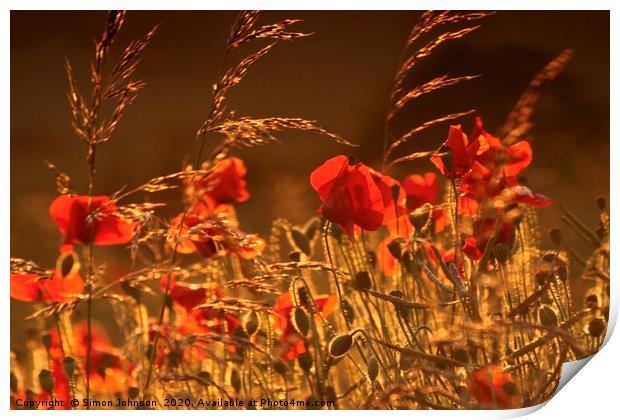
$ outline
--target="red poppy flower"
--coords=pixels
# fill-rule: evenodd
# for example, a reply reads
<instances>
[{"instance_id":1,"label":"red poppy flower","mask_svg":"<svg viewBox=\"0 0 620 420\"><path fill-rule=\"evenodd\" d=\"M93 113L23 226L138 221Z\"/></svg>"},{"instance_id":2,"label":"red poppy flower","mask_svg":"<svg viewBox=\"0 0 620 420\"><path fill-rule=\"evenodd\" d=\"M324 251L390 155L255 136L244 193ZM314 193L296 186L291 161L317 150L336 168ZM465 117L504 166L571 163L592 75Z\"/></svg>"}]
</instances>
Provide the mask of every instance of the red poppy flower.
<instances>
[{"instance_id":1,"label":"red poppy flower","mask_svg":"<svg viewBox=\"0 0 620 420\"><path fill-rule=\"evenodd\" d=\"M437 175L431 172L428 172L423 175L414 174L405 178L403 182L407 197L407 205L412 212L420 208L427 203L431 205L436 204L439 196L439 185ZM447 213L443 208L433 209L433 217L435 221L435 232L442 232L449 224L449 218Z\"/></svg>"},{"instance_id":2,"label":"red poppy flower","mask_svg":"<svg viewBox=\"0 0 620 420\"><path fill-rule=\"evenodd\" d=\"M132 368L129 364L125 369L121 369L121 354L110 342L104 330L98 324L92 324L91 329L91 336L90 375L91 389L93 393L109 393L112 389L113 381L118 381L117 385L113 387L117 392L128 388L119 386L131 380L130 372ZM75 367L85 366L87 347L87 328L85 322L73 326L72 335L63 337L62 347L57 329L50 329L51 343L49 350L52 364L52 371L54 379L54 397L58 399L63 398L70 398L70 388L64 370L63 360L67 349L71 348L71 354L77 356L82 362Z\"/></svg>"},{"instance_id":3,"label":"red poppy flower","mask_svg":"<svg viewBox=\"0 0 620 420\"><path fill-rule=\"evenodd\" d=\"M467 238L461 250L472 260L479 260L482 256L488 242L494 234L496 221L492 218L483 218L473 223L473 235ZM508 221L503 221L494 244L505 244L511 246L515 240L513 224Z\"/></svg>"},{"instance_id":4,"label":"red poppy flower","mask_svg":"<svg viewBox=\"0 0 620 420\"><path fill-rule=\"evenodd\" d=\"M533 155L529 142L525 141L519 141L510 146L505 147L501 141L483 129L482 118L477 117L475 123L472 139L478 139L480 143L485 145L483 148L485 151L476 158L481 164L489 168L497 168L500 174L507 177L516 176L531 163Z\"/></svg>"},{"instance_id":5,"label":"red poppy flower","mask_svg":"<svg viewBox=\"0 0 620 420\"><path fill-rule=\"evenodd\" d=\"M79 273L80 264L77 261L77 256L73 253L63 254L57 259L57 267L52 271L42 274L17 274L11 273L10 278L10 296L14 299L27 302L39 301L48 303L53 302L65 302L71 300L71 295L82 293L84 286L84 282Z\"/></svg>"},{"instance_id":6,"label":"red poppy flower","mask_svg":"<svg viewBox=\"0 0 620 420\"><path fill-rule=\"evenodd\" d=\"M194 188L194 192L212 205L239 203L247 201L249 197L249 193L246 188L246 182L244 178L247 174L247 170L242 160L235 157L229 157L218 162L209 174L194 182L195 184L187 187Z\"/></svg>"},{"instance_id":7,"label":"red poppy flower","mask_svg":"<svg viewBox=\"0 0 620 420\"><path fill-rule=\"evenodd\" d=\"M496 205L504 206L514 202L540 208L546 207L552 204L552 200L541 194L534 193L528 188L519 184L514 176L506 176L494 173L476 161L472 166L471 170L463 177L460 188L463 193L461 199L465 198L474 201L478 204L486 200L497 200ZM471 215L476 213L458 211L462 214ZM477 212L477 205L473 207Z\"/></svg>"},{"instance_id":8,"label":"red poppy flower","mask_svg":"<svg viewBox=\"0 0 620 420\"><path fill-rule=\"evenodd\" d=\"M177 249L177 253L190 254L196 252L206 258L233 253L241 258L248 259L254 258L262 253L265 248L265 241L256 235L245 233L232 224L218 216L199 213L190 213L186 215L180 214L171 222L169 246ZM180 233L182 237L178 245L175 243ZM180 223L184 218L183 229L180 228ZM225 207L219 206L220 210Z\"/></svg>"},{"instance_id":9,"label":"red poppy flower","mask_svg":"<svg viewBox=\"0 0 620 420\"><path fill-rule=\"evenodd\" d=\"M289 292L285 292L280 297L273 307L275 326L280 332L281 338L284 348L281 357L286 360L293 360L300 354L306 352L306 350L303 339L298 335L293 326L291 320L292 312L295 306L294 305ZM315 296L314 300L323 318L328 317L333 311L337 304L337 299L335 296L323 295L321 296ZM300 302L300 306L305 306Z\"/></svg>"},{"instance_id":10,"label":"red poppy flower","mask_svg":"<svg viewBox=\"0 0 620 420\"><path fill-rule=\"evenodd\" d=\"M52 218L63 235L61 250L70 250L76 244L94 243L96 245L114 245L127 243L132 239L136 224L123 219L115 214L117 208L115 204L110 202L108 196L93 196L89 206L90 197L86 196L75 196L61 195L52 202L49 209ZM96 217L91 221L89 216L97 210Z\"/></svg>"},{"instance_id":11,"label":"red poppy flower","mask_svg":"<svg viewBox=\"0 0 620 420\"><path fill-rule=\"evenodd\" d=\"M322 203L320 210L324 217L334 223L338 224L346 232L350 239L353 239L356 227L369 231L375 231L383 224L384 214L383 196L371 174L369 168L362 164L350 165L347 156L340 155L329 160L312 172L310 179L311 185L318 193Z\"/></svg>"},{"instance_id":12,"label":"red poppy flower","mask_svg":"<svg viewBox=\"0 0 620 420\"><path fill-rule=\"evenodd\" d=\"M407 202L407 195L405 190L399 182L391 177L380 173L370 168L369 170L372 176L381 193L384 209L384 214L383 223L387 228L391 235L407 238L413 231L408 215Z\"/></svg>"},{"instance_id":13,"label":"red poppy flower","mask_svg":"<svg viewBox=\"0 0 620 420\"><path fill-rule=\"evenodd\" d=\"M500 366L486 366L477 369L469 374L467 380L467 386L470 393L480 404L491 405L491 407L506 408L515 407L518 401L518 397L514 383L510 374L503 371Z\"/></svg>"},{"instance_id":14,"label":"red poppy flower","mask_svg":"<svg viewBox=\"0 0 620 420\"><path fill-rule=\"evenodd\" d=\"M207 295L207 289L203 285L177 281L174 275L171 275L169 294L170 298L177 304L183 307L186 311L190 312L198 305L205 302ZM160 286L162 290L165 290L168 276L163 274L160 279Z\"/></svg>"},{"instance_id":15,"label":"red poppy flower","mask_svg":"<svg viewBox=\"0 0 620 420\"><path fill-rule=\"evenodd\" d=\"M443 144L440 153L433 155L430 160L439 170L445 176L457 179L465 175L479 154L485 151L477 137L470 142L467 136L462 130L460 125L455 126L450 126L449 132L447 140ZM447 152L447 156L442 154Z\"/></svg>"}]
</instances>

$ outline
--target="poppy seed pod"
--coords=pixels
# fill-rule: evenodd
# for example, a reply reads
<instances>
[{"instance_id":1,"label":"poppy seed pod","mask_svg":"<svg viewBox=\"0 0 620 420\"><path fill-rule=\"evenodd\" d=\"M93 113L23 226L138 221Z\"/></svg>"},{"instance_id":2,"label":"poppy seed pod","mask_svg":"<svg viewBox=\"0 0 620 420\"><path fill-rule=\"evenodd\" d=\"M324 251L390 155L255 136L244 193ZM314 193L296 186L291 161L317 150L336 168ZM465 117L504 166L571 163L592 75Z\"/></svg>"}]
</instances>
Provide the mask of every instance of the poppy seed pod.
<instances>
[{"instance_id":1,"label":"poppy seed pod","mask_svg":"<svg viewBox=\"0 0 620 420\"><path fill-rule=\"evenodd\" d=\"M354 289L363 290L367 290L371 288L371 279L369 273L366 271L357 272L354 278L353 285Z\"/></svg>"},{"instance_id":2,"label":"poppy seed pod","mask_svg":"<svg viewBox=\"0 0 620 420\"><path fill-rule=\"evenodd\" d=\"M539 322L546 327L558 327L558 320L557 315L553 309L548 306L541 306L538 311Z\"/></svg>"},{"instance_id":3,"label":"poppy seed pod","mask_svg":"<svg viewBox=\"0 0 620 420\"><path fill-rule=\"evenodd\" d=\"M598 337L604 333L606 329L606 324L604 320L600 318L594 318L588 323L587 330L589 335L593 337Z\"/></svg>"},{"instance_id":4,"label":"poppy seed pod","mask_svg":"<svg viewBox=\"0 0 620 420\"><path fill-rule=\"evenodd\" d=\"M388 250L393 257L399 261L402 255L402 245L405 241L401 238L397 238L393 240L387 245Z\"/></svg>"},{"instance_id":5,"label":"poppy seed pod","mask_svg":"<svg viewBox=\"0 0 620 420\"><path fill-rule=\"evenodd\" d=\"M292 228L290 232L292 241L294 246L295 246L302 252L306 255L311 255L311 246L310 241L306 235L302 231L297 228Z\"/></svg>"},{"instance_id":6,"label":"poppy seed pod","mask_svg":"<svg viewBox=\"0 0 620 420\"><path fill-rule=\"evenodd\" d=\"M65 357L63 361L63 365L64 369L65 372L68 377L72 377L75 371L75 360L71 357Z\"/></svg>"},{"instance_id":7,"label":"poppy seed pod","mask_svg":"<svg viewBox=\"0 0 620 420\"><path fill-rule=\"evenodd\" d=\"M305 352L303 353L302 353L297 356L297 360L300 367L304 372L309 372L313 364L313 360L312 356L310 352Z\"/></svg>"},{"instance_id":8,"label":"poppy seed pod","mask_svg":"<svg viewBox=\"0 0 620 420\"><path fill-rule=\"evenodd\" d=\"M339 358L345 355L351 348L353 344L353 337L351 333L346 333L333 338L329 344L329 353L331 357L335 358Z\"/></svg>"},{"instance_id":9,"label":"poppy seed pod","mask_svg":"<svg viewBox=\"0 0 620 420\"><path fill-rule=\"evenodd\" d=\"M379 365L377 359L373 356L372 356L368 359L367 366L367 373L369 378L371 382L375 381L378 375L379 371Z\"/></svg>"},{"instance_id":10,"label":"poppy seed pod","mask_svg":"<svg viewBox=\"0 0 620 420\"><path fill-rule=\"evenodd\" d=\"M421 213L417 212L412 212L409 216L410 223L415 227L416 232L421 232L428 222L430 218L431 213L429 212L425 212Z\"/></svg>"},{"instance_id":11,"label":"poppy seed pod","mask_svg":"<svg viewBox=\"0 0 620 420\"><path fill-rule=\"evenodd\" d=\"M303 336L307 336L310 327L308 315L307 315L305 310L300 307L296 307L293 312L292 317L292 322L293 326L298 333Z\"/></svg>"},{"instance_id":12,"label":"poppy seed pod","mask_svg":"<svg viewBox=\"0 0 620 420\"><path fill-rule=\"evenodd\" d=\"M52 372L46 369L42 369L39 374L38 377L41 388L43 390L49 394L52 394L54 389L54 380Z\"/></svg>"}]
</instances>

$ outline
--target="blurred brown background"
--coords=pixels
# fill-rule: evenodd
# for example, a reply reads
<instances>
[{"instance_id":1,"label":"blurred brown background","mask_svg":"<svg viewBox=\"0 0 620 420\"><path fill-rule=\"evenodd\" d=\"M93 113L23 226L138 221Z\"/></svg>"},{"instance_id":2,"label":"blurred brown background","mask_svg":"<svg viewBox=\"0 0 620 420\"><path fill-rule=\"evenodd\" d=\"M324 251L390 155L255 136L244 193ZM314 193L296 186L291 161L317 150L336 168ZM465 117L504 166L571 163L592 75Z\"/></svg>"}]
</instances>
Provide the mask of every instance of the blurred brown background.
<instances>
[{"instance_id":1,"label":"blurred brown background","mask_svg":"<svg viewBox=\"0 0 620 420\"><path fill-rule=\"evenodd\" d=\"M482 74L480 78L415 102L397 119L394 132L399 133L430 118L476 107L490 132L498 128L533 75L565 48L573 48L576 55L563 74L544 88L531 137L535 161L525 173L534 189L569 207L589 224L596 223L595 197L609 195L609 12L500 12L484 20L482 28L465 39L448 42L420 64L410 82L422 82L439 75ZM297 116L318 120L325 128L361 145L355 152L366 163L377 166L382 146L383 121L391 83L405 38L421 12L410 11L350 12L265 12L258 23L272 23L288 17L305 20L296 29L317 33L311 37L278 44L271 54L257 63L229 99L240 115L263 116ZM46 210L55 194L54 178L42 162L48 159L71 176L78 191L86 191L85 147L71 131L64 58L70 58L84 90L93 51L92 38L101 34L106 12L11 12L11 255L34 260L45 266L53 266L60 237ZM108 195L124 185L135 186L152 177L181 169L181 162L196 153L194 134L208 111L211 85L217 78L225 41L235 12L131 12L115 46L117 50L159 23L160 27L137 72L149 83L128 111L111 141L98 149L96 193ZM246 161L251 200L237 207L244 231L267 234L272 220L280 216L301 224L315 213L319 203L307 180L311 171L329 157L353 151L316 136L290 131L281 136L284 143L236 153ZM445 138L446 126L428 131L401 153L433 149ZM539 212L545 229L559 223L559 210L554 207ZM393 176L431 169L430 165L422 161L399 166ZM12 301L13 326L27 313L26 306ZM250 50L244 47L230 58L235 61ZM12 339L21 336L21 330L12 327ZM583 250L577 238L572 239L574 247ZM472 118L463 121L468 128Z\"/></svg>"}]
</instances>

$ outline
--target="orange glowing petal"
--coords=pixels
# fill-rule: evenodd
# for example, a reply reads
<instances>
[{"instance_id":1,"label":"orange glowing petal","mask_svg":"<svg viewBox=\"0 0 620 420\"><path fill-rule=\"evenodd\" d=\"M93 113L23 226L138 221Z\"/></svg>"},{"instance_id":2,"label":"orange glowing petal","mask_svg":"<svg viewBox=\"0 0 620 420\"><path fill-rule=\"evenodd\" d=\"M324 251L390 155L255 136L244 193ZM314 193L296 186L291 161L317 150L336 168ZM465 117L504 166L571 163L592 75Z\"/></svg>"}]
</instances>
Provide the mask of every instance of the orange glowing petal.
<instances>
[{"instance_id":1,"label":"orange glowing petal","mask_svg":"<svg viewBox=\"0 0 620 420\"><path fill-rule=\"evenodd\" d=\"M336 308L338 304L338 300L336 296L330 295L329 296L323 297L319 296L316 300L317 305L321 310L321 314L324 318L330 316Z\"/></svg>"},{"instance_id":2,"label":"orange glowing petal","mask_svg":"<svg viewBox=\"0 0 620 420\"><path fill-rule=\"evenodd\" d=\"M387 247L390 242L394 240L394 237L388 236L379 244L377 256L377 261L383 273L387 276L392 276L394 273L397 264L396 260L393 256L389 251Z\"/></svg>"},{"instance_id":3,"label":"orange glowing petal","mask_svg":"<svg viewBox=\"0 0 620 420\"><path fill-rule=\"evenodd\" d=\"M256 235L247 235L243 240L239 248L236 253L240 257L244 259L251 259L255 258L263 252L266 246L266 242L261 238Z\"/></svg>"},{"instance_id":4,"label":"orange glowing petal","mask_svg":"<svg viewBox=\"0 0 620 420\"><path fill-rule=\"evenodd\" d=\"M506 176L515 176L521 172L525 168L529 166L533 158L533 154L530 143L526 141L520 141L508 147L505 151L508 156L508 161L504 168Z\"/></svg>"},{"instance_id":5,"label":"orange glowing petal","mask_svg":"<svg viewBox=\"0 0 620 420\"><path fill-rule=\"evenodd\" d=\"M26 302L32 302L38 300L40 297L40 288L39 275L35 274L14 274L10 273L10 297L14 299Z\"/></svg>"}]
</instances>

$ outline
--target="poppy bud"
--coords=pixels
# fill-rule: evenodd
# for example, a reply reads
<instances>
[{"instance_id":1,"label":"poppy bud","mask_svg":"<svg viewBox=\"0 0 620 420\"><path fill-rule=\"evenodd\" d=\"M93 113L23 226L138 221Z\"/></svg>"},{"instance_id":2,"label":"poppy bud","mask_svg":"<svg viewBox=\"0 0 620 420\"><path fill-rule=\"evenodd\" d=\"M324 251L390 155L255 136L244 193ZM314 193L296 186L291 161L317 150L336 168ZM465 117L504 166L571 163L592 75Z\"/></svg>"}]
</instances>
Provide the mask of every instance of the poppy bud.
<instances>
[{"instance_id":1,"label":"poppy bud","mask_svg":"<svg viewBox=\"0 0 620 420\"><path fill-rule=\"evenodd\" d=\"M549 236L554 244L557 246L560 246L562 242L562 234L560 229L556 227L549 230Z\"/></svg>"},{"instance_id":2,"label":"poppy bud","mask_svg":"<svg viewBox=\"0 0 620 420\"><path fill-rule=\"evenodd\" d=\"M587 330L589 335L593 337L598 337L604 333L606 329L606 324L604 320L600 318L594 318L588 323Z\"/></svg>"},{"instance_id":3,"label":"poppy bud","mask_svg":"<svg viewBox=\"0 0 620 420\"><path fill-rule=\"evenodd\" d=\"M230 384L237 393L240 391L241 387L241 379L239 374L237 370L236 369L232 369L230 375Z\"/></svg>"},{"instance_id":4,"label":"poppy bud","mask_svg":"<svg viewBox=\"0 0 620 420\"><path fill-rule=\"evenodd\" d=\"M354 289L363 290L367 290L371 288L371 279L369 273L366 271L357 272L354 278L353 285Z\"/></svg>"},{"instance_id":5,"label":"poppy bud","mask_svg":"<svg viewBox=\"0 0 620 420\"><path fill-rule=\"evenodd\" d=\"M310 326L308 316L305 311L305 310L300 307L296 307L293 312L292 320L292 324L296 331L301 335L305 337L308 333Z\"/></svg>"},{"instance_id":6,"label":"poppy bud","mask_svg":"<svg viewBox=\"0 0 620 420\"><path fill-rule=\"evenodd\" d=\"M258 316L255 311L250 311L245 314L243 322L244 328L246 333L250 336L254 334L258 329L260 321Z\"/></svg>"},{"instance_id":7,"label":"poppy bud","mask_svg":"<svg viewBox=\"0 0 620 420\"><path fill-rule=\"evenodd\" d=\"M398 260L400 260L402 255L402 243L405 241L401 238L397 238L393 240L387 245L388 250L393 257Z\"/></svg>"},{"instance_id":8,"label":"poppy bud","mask_svg":"<svg viewBox=\"0 0 620 420\"><path fill-rule=\"evenodd\" d=\"M344 356L351 348L353 344L353 337L350 333L346 333L333 338L329 344L329 353L331 357L335 358L339 358Z\"/></svg>"},{"instance_id":9,"label":"poppy bud","mask_svg":"<svg viewBox=\"0 0 620 420\"><path fill-rule=\"evenodd\" d=\"M310 241L304 232L303 232L297 228L292 228L290 232L292 241L295 246L302 252L306 255L311 255L311 246Z\"/></svg>"},{"instance_id":10,"label":"poppy bud","mask_svg":"<svg viewBox=\"0 0 620 420\"><path fill-rule=\"evenodd\" d=\"M75 360L71 357L65 357L63 360L63 364L64 370L66 374L68 377L72 377L75 371Z\"/></svg>"},{"instance_id":11,"label":"poppy bud","mask_svg":"<svg viewBox=\"0 0 620 420\"><path fill-rule=\"evenodd\" d=\"M379 371L379 365L377 359L373 356L372 356L368 359L367 366L367 373L369 378L371 382L375 381L378 375Z\"/></svg>"},{"instance_id":12,"label":"poppy bud","mask_svg":"<svg viewBox=\"0 0 620 420\"><path fill-rule=\"evenodd\" d=\"M320 228L320 219L316 217L314 217L306 224L304 233L308 239L308 240L312 241L316 235Z\"/></svg>"},{"instance_id":13,"label":"poppy bud","mask_svg":"<svg viewBox=\"0 0 620 420\"><path fill-rule=\"evenodd\" d=\"M288 256L290 260L296 262L300 262L301 258L301 253L298 251L291 251Z\"/></svg>"},{"instance_id":14,"label":"poppy bud","mask_svg":"<svg viewBox=\"0 0 620 420\"><path fill-rule=\"evenodd\" d=\"M313 360L312 356L310 352L306 352L298 355L297 360L300 367L304 372L309 372L313 364Z\"/></svg>"},{"instance_id":15,"label":"poppy bud","mask_svg":"<svg viewBox=\"0 0 620 420\"><path fill-rule=\"evenodd\" d=\"M606 210L607 202L607 201L604 196L603 198L602 196L596 199L596 202L598 209L602 212Z\"/></svg>"},{"instance_id":16,"label":"poppy bud","mask_svg":"<svg viewBox=\"0 0 620 420\"><path fill-rule=\"evenodd\" d=\"M547 306L540 306L538 313L539 321L543 326L548 327L558 327L558 320L557 315L551 307Z\"/></svg>"},{"instance_id":17,"label":"poppy bud","mask_svg":"<svg viewBox=\"0 0 620 420\"><path fill-rule=\"evenodd\" d=\"M54 379L52 374L53 373L46 369L42 369L39 374L38 377L41 388L43 390L49 394L53 394L54 386Z\"/></svg>"}]
</instances>

